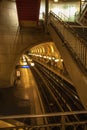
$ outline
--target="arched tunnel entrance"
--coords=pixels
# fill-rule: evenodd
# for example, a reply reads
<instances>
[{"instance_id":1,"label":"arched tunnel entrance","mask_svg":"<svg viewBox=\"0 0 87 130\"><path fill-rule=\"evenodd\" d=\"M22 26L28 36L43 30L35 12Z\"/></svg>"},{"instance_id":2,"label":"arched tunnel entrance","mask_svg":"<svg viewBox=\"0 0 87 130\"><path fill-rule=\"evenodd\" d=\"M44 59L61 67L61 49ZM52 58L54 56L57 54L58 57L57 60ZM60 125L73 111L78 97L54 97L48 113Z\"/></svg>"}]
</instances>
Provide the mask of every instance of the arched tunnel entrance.
<instances>
[{"instance_id":1,"label":"arched tunnel entrance","mask_svg":"<svg viewBox=\"0 0 87 130\"><path fill-rule=\"evenodd\" d=\"M56 48L54 43L52 42L45 42L47 43L43 43L35 46L30 49L26 49L23 53L19 58L18 60L17 58L16 69L19 65L19 69L22 63L20 62L23 61L24 61L24 66L25 64L27 68L26 58L28 58L28 56L35 60L37 60L37 61L42 63L48 66L50 67L48 68L51 68L59 72L59 74L60 74L68 78L68 77L70 78L66 69L63 62L64 62L63 59L62 59L60 54ZM19 73L18 75L20 75ZM16 73L17 75L17 72Z\"/></svg>"},{"instance_id":2,"label":"arched tunnel entrance","mask_svg":"<svg viewBox=\"0 0 87 130\"><path fill-rule=\"evenodd\" d=\"M63 59L62 59L60 54L55 45L53 42L50 42L46 43L40 44L36 46L31 48L30 51L30 55L36 56L36 58L42 61L46 64L48 64L52 67L53 66L61 72L63 73L65 71L66 73L66 70L64 70L65 67L64 66Z\"/></svg>"}]
</instances>

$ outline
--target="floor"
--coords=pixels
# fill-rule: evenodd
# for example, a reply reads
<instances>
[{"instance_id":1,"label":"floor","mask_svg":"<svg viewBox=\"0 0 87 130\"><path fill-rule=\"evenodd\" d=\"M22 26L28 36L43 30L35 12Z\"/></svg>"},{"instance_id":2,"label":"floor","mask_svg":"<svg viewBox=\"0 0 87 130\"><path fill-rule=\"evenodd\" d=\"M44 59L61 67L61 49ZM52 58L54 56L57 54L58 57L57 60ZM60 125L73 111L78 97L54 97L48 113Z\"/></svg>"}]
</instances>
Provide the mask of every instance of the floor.
<instances>
[{"instance_id":1,"label":"floor","mask_svg":"<svg viewBox=\"0 0 87 130\"><path fill-rule=\"evenodd\" d=\"M17 83L14 87L6 88L1 88L0 91L0 114L3 115L12 115L17 114L15 115L20 114L32 114L39 113L40 111L39 107L38 104L39 106L39 101L37 91L37 85L31 72L30 69L22 68L20 68L21 74L21 75L20 79L17 79ZM37 108L38 105L38 110Z\"/></svg>"}]
</instances>

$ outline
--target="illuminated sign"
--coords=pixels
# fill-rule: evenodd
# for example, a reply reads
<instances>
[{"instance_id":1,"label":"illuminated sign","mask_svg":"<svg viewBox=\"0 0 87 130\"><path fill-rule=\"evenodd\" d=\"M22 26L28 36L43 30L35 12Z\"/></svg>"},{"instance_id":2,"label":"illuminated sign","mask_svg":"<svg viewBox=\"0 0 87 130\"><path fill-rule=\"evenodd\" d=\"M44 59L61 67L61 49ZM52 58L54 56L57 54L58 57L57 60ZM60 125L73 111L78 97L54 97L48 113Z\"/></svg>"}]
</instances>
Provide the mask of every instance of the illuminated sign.
<instances>
[{"instance_id":1,"label":"illuminated sign","mask_svg":"<svg viewBox=\"0 0 87 130\"><path fill-rule=\"evenodd\" d=\"M28 65L17 65L16 68L30 68L30 66Z\"/></svg>"},{"instance_id":2,"label":"illuminated sign","mask_svg":"<svg viewBox=\"0 0 87 130\"><path fill-rule=\"evenodd\" d=\"M24 65L20 68L30 68L30 66L28 65Z\"/></svg>"}]
</instances>

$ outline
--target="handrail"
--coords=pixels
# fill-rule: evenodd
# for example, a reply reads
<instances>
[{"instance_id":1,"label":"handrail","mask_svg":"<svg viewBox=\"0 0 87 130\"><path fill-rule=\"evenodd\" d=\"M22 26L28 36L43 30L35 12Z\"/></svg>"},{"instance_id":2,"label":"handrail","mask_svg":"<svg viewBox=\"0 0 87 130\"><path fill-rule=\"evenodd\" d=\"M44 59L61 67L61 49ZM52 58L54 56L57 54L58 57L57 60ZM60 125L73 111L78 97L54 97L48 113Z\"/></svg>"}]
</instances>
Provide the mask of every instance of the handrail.
<instances>
[{"instance_id":1,"label":"handrail","mask_svg":"<svg viewBox=\"0 0 87 130\"><path fill-rule=\"evenodd\" d=\"M62 20L68 22L69 22L69 19L71 19L62 13L63 12L58 12L58 16L61 17Z\"/></svg>"},{"instance_id":2,"label":"handrail","mask_svg":"<svg viewBox=\"0 0 87 130\"><path fill-rule=\"evenodd\" d=\"M85 40L80 37L79 36L70 25L63 21L61 18L51 11L49 17L49 23L47 24L51 23L58 31L62 36L64 40L64 44L65 44L69 47L68 49L73 52L75 59L78 59L80 63L84 68L87 72L87 44Z\"/></svg>"},{"instance_id":3,"label":"handrail","mask_svg":"<svg viewBox=\"0 0 87 130\"><path fill-rule=\"evenodd\" d=\"M48 117L61 116L69 116L74 115L87 114L87 111L85 110L81 111L74 111L60 112L51 113L37 114L25 114L15 115L1 116L0 115L0 120L7 119L14 119L12 118L17 119L22 118L20 119L25 118L37 118Z\"/></svg>"},{"instance_id":4,"label":"handrail","mask_svg":"<svg viewBox=\"0 0 87 130\"><path fill-rule=\"evenodd\" d=\"M84 16L87 10L87 1L83 1L85 2L81 5L81 11L77 13L79 14L76 15L76 20L84 25L86 25L87 21Z\"/></svg>"},{"instance_id":5,"label":"handrail","mask_svg":"<svg viewBox=\"0 0 87 130\"><path fill-rule=\"evenodd\" d=\"M85 2L81 5L81 15L83 13L87 6L87 1L83 1Z\"/></svg>"},{"instance_id":6,"label":"handrail","mask_svg":"<svg viewBox=\"0 0 87 130\"><path fill-rule=\"evenodd\" d=\"M60 122L56 123L53 123L49 124L51 123L45 124L46 123L40 124L36 124L36 123L32 125L32 124L25 124L22 126L20 125L16 126L12 126L6 127L5 125L4 129L8 128L12 130L14 130L15 127L15 130L17 130L21 128L23 130L29 129L30 130L35 130L33 129L38 128L38 130L41 128L45 128L47 130L46 128L57 127L61 129L59 130L64 130L63 128L68 126L72 126L73 128L73 130L75 129L76 130L77 126L81 126L81 124L84 128L84 130L85 130L86 126L87 127L87 111L73 111L71 112L63 112L49 113L42 114L32 115L27 114L17 115L4 116L0 116L0 120L5 120L6 122L6 119L20 119L25 118L23 119L27 118L32 119L30 118L34 119L39 118L44 118L48 117L46 118L50 117L48 118L55 117L61 117L61 118ZM65 119L66 116L72 116L75 115L79 115L77 116L84 115L86 116L86 117L85 119L77 121L71 121L67 122ZM0 128L1 130L4 128Z\"/></svg>"}]
</instances>

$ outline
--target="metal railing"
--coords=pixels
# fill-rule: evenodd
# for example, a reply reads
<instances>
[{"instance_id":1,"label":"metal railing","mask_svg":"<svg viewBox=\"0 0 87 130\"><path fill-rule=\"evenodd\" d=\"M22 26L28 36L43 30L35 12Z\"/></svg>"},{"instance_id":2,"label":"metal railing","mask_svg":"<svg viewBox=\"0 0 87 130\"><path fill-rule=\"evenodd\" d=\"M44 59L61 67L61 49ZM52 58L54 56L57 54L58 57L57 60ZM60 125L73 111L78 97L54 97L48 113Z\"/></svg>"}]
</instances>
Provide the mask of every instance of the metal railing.
<instances>
[{"instance_id":1,"label":"metal railing","mask_svg":"<svg viewBox=\"0 0 87 130\"><path fill-rule=\"evenodd\" d=\"M80 130L78 129L83 130L87 130L87 111L75 111L71 112L64 112L54 113L50 113L38 115L29 115L23 114L25 115L20 115L4 116L0 116L0 120L4 120L6 121L8 119L28 119L26 118L33 119L38 119L38 118L40 119L45 118L60 117L61 121L57 123L53 123L49 124L50 123L46 124L45 123L43 124L32 124L34 125L28 124L29 125L24 124L24 126L13 126L0 128L1 130L5 129L3 130L9 130L7 129L12 130L49 130L47 129L51 130L55 128L59 130L68 130L68 128L70 129L71 127L71 130ZM65 120L66 116L72 116L75 115L80 116L85 115L86 118L84 119L82 119L78 121L70 121L68 122Z\"/></svg>"},{"instance_id":2,"label":"metal railing","mask_svg":"<svg viewBox=\"0 0 87 130\"><path fill-rule=\"evenodd\" d=\"M81 6L81 10L80 11L76 16L76 22L77 20L80 24L87 25L87 19L84 17L86 12L87 12L87 1L84 1Z\"/></svg>"},{"instance_id":3,"label":"metal railing","mask_svg":"<svg viewBox=\"0 0 87 130\"><path fill-rule=\"evenodd\" d=\"M80 21L82 22L79 22L85 26L87 25L87 20L84 16Z\"/></svg>"},{"instance_id":4,"label":"metal railing","mask_svg":"<svg viewBox=\"0 0 87 130\"><path fill-rule=\"evenodd\" d=\"M63 21L68 22L70 21L70 18L65 15L61 12L58 12L58 15Z\"/></svg>"},{"instance_id":5,"label":"metal railing","mask_svg":"<svg viewBox=\"0 0 87 130\"><path fill-rule=\"evenodd\" d=\"M85 10L87 7L87 1L85 0L81 6L81 13L80 11L81 15ZM86 9L86 11L87 11L87 10Z\"/></svg>"},{"instance_id":6,"label":"metal railing","mask_svg":"<svg viewBox=\"0 0 87 130\"><path fill-rule=\"evenodd\" d=\"M87 42L83 39L80 37L79 36L71 26L65 22L58 16L54 13L52 12L50 12L49 17L48 25L49 23L53 25L54 29L55 27L56 29L63 39L64 44L69 47L67 48L74 54L74 58L80 62L81 66L83 66L86 71L87 69Z\"/></svg>"}]
</instances>

